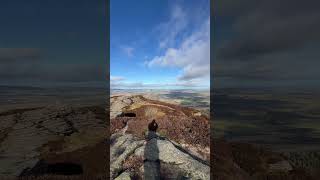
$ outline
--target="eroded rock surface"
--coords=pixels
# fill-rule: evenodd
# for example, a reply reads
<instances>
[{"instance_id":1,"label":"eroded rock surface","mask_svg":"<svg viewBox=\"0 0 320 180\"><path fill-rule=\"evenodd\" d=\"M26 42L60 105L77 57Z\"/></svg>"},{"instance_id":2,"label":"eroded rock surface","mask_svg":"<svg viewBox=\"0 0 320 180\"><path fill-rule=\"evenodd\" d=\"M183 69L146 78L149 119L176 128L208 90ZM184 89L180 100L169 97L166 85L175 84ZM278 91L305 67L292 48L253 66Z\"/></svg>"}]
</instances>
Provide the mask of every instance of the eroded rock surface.
<instances>
[{"instance_id":1,"label":"eroded rock surface","mask_svg":"<svg viewBox=\"0 0 320 180\"><path fill-rule=\"evenodd\" d=\"M40 159L45 158L49 152L48 144L51 142L55 142L55 146L60 148L49 151L58 152L71 152L91 146L94 146L105 139L107 129L104 117L104 108L100 107L73 107L61 105L57 105L51 106L27 109L21 109L0 113L0 168L0 176L16 176L20 175L24 172L33 168L38 163Z\"/></svg>"}]
</instances>

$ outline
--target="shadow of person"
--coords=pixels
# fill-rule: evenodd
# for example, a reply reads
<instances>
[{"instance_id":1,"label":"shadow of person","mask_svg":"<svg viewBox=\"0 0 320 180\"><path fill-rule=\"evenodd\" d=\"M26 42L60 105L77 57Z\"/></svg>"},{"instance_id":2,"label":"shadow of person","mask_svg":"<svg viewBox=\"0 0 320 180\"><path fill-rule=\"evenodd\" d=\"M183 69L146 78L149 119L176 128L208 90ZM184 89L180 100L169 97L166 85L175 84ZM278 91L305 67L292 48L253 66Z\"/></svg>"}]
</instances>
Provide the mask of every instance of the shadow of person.
<instances>
[{"instance_id":1,"label":"shadow of person","mask_svg":"<svg viewBox=\"0 0 320 180\"><path fill-rule=\"evenodd\" d=\"M158 136L156 132L158 127L158 124L157 124L154 119L148 126L148 131L146 135L146 145L144 151L144 179L147 180L160 180L160 169L159 150L157 144L157 140Z\"/></svg>"}]
</instances>

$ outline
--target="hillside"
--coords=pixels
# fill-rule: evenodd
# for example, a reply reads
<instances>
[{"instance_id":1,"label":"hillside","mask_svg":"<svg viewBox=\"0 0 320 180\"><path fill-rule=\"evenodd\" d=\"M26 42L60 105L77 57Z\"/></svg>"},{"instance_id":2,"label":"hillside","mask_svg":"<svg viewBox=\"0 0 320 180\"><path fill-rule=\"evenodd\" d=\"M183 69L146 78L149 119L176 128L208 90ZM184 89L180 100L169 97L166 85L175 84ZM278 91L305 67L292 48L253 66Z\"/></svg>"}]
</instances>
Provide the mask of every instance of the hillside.
<instances>
[{"instance_id":1,"label":"hillside","mask_svg":"<svg viewBox=\"0 0 320 180\"><path fill-rule=\"evenodd\" d=\"M120 96L111 96L111 120L110 159L111 166L110 173L113 178L120 178L127 177L140 179L145 176L149 176L149 173L155 173L152 175L167 179L171 178L175 179L178 178L209 179L210 173L210 150L209 146L210 142L210 130L209 118L198 110L193 109L146 98L140 95L128 96ZM154 119L158 123L159 127L155 136L147 142L145 137L148 133L148 124ZM148 161L143 161L149 158L156 159L160 161L158 174L155 172L150 172Z\"/></svg>"}]
</instances>

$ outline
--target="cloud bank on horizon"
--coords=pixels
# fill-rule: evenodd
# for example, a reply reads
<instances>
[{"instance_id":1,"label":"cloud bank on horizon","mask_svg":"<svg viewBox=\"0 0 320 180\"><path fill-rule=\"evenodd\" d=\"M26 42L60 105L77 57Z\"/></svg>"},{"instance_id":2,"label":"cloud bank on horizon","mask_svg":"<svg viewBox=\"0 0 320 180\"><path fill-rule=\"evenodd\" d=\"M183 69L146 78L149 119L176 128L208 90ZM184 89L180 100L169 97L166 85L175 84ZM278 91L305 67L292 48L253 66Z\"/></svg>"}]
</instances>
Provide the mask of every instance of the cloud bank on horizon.
<instances>
[{"instance_id":1,"label":"cloud bank on horizon","mask_svg":"<svg viewBox=\"0 0 320 180\"><path fill-rule=\"evenodd\" d=\"M190 2L184 1L163 1L153 4L146 1L141 2L144 6L139 7L131 1L119 0L121 1L111 1L111 63L111 73L110 82L111 88L197 88L209 88L210 84L210 0L203 0ZM123 10L123 4L131 8L125 9L126 14L119 13L120 9Z\"/></svg>"}]
</instances>

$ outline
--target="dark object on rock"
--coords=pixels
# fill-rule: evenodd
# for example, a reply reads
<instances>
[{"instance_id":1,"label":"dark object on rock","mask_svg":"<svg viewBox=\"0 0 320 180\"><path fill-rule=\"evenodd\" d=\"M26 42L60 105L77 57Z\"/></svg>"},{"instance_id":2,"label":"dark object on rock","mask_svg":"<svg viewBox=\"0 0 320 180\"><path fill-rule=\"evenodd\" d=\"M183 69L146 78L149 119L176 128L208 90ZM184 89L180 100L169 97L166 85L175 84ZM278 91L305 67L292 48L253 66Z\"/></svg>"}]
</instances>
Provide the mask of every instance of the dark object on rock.
<instances>
[{"instance_id":1,"label":"dark object on rock","mask_svg":"<svg viewBox=\"0 0 320 180\"><path fill-rule=\"evenodd\" d=\"M125 113L124 112L117 116L118 117L136 117L136 114L134 113L129 112Z\"/></svg>"},{"instance_id":2,"label":"dark object on rock","mask_svg":"<svg viewBox=\"0 0 320 180\"><path fill-rule=\"evenodd\" d=\"M33 175L37 176L42 175L78 175L83 174L83 170L81 165L72 163L64 162L66 163L59 163L49 164L43 160L41 160L31 169L27 169L23 171L20 175L21 176L29 176Z\"/></svg>"},{"instance_id":3,"label":"dark object on rock","mask_svg":"<svg viewBox=\"0 0 320 180\"><path fill-rule=\"evenodd\" d=\"M149 131L153 131L156 132L158 128L158 125L154 119L151 123L149 123L148 127Z\"/></svg>"}]
</instances>

